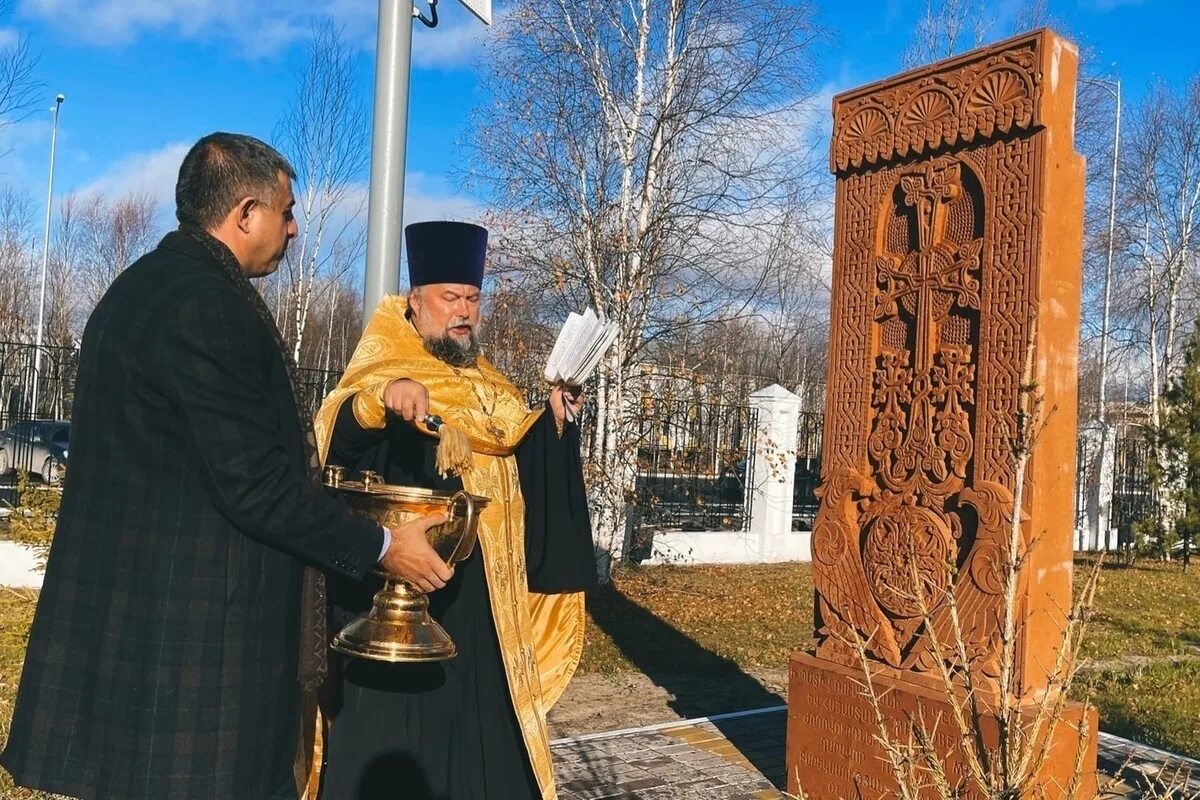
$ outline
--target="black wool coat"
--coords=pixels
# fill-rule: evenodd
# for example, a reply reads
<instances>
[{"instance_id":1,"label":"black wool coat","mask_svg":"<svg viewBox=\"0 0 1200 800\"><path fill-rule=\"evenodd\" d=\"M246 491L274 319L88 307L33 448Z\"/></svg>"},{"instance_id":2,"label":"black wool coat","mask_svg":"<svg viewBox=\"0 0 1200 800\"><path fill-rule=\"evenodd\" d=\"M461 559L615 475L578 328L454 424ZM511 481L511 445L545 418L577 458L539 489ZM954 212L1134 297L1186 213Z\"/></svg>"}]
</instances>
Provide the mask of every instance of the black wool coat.
<instances>
[{"instance_id":1,"label":"black wool coat","mask_svg":"<svg viewBox=\"0 0 1200 800\"><path fill-rule=\"evenodd\" d=\"M384 535L377 525L353 516L307 477L301 422L274 334L199 242L177 231L119 276L92 314L83 339L72 428L71 460L58 523L26 656L10 737L0 762L20 784L90 800L263 800L289 781L299 722L298 647L302 569L305 562L359 579L378 559Z\"/></svg>"}]
</instances>

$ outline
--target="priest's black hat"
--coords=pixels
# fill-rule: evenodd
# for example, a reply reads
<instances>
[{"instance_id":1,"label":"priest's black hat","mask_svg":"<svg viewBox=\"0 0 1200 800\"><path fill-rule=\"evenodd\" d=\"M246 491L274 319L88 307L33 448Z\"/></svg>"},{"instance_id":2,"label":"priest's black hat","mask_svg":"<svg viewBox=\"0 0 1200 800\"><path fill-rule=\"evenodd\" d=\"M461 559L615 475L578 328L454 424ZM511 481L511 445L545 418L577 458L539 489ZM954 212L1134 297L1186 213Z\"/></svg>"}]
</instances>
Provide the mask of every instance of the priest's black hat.
<instances>
[{"instance_id":1,"label":"priest's black hat","mask_svg":"<svg viewBox=\"0 0 1200 800\"><path fill-rule=\"evenodd\" d=\"M488 231L483 227L467 223L444 221L430 221L410 224L405 230L410 286L446 283L482 286Z\"/></svg>"}]
</instances>

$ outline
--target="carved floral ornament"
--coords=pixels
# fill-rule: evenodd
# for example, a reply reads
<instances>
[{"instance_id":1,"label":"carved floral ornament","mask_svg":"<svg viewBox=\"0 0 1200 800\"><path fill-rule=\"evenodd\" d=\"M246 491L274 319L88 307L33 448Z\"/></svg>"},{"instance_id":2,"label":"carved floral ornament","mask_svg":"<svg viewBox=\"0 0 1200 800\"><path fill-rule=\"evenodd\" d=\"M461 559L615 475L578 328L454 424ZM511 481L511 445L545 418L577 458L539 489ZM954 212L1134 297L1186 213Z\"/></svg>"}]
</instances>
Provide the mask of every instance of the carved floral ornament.
<instances>
[{"instance_id":1,"label":"carved floral ornament","mask_svg":"<svg viewBox=\"0 0 1200 800\"><path fill-rule=\"evenodd\" d=\"M831 168L836 172L924 153L939 148L1030 128L1038 124L1038 104L1041 92L1041 75L1032 42L1028 42L952 71L903 79L892 87L875 88L864 95L838 99L835 105L835 128Z\"/></svg>"},{"instance_id":2,"label":"carved floral ornament","mask_svg":"<svg viewBox=\"0 0 1200 800\"><path fill-rule=\"evenodd\" d=\"M999 676L994 622L1002 584L1005 540L1011 525L1012 492L976 469L977 386L985 272L981 216L985 203L979 178L969 162L953 156L942 156L888 173L881 181L872 270L874 287L861 323L874 327L872 390L865 425L867 429L865 463L834 465L818 493L822 502L813 529L819 656L853 665L858 657L846 643L861 638L872 658L895 667L924 673L937 668L929 625L943 643L961 634L970 662L983 679ZM957 621L951 617L947 594L954 595Z\"/></svg>"}]
</instances>

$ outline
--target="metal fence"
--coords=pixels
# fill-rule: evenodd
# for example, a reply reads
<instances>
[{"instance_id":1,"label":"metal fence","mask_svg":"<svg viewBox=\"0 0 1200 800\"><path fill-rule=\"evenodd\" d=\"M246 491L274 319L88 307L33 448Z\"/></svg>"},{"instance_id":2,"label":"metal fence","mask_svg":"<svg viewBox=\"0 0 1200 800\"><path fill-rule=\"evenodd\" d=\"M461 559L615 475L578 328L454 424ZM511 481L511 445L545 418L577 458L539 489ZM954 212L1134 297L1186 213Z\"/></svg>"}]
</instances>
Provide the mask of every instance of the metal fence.
<instances>
[{"instance_id":1,"label":"metal fence","mask_svg":"<svg viewBox=\"0 0 1200 800\"><path fill-rule=\"evenodd\" d=\"M323 400L337 385L341 377L342 372L300 367L297 372L301 383L297 388L297 395L296 399L297 407L302 419L311 419L315 417Z\"/></svg>"},{"instance_id":2,"label":"metal fence","mask_svg":"<svg viewBox=\"0 0 1200 800\"><path fill-rule=\"evenodd\" d=\"M28 473L35 479L53 485L57 483L66 457L70 415L74 396L78 351L73 348L43 346L39 349L33 344L14 342L0 342L0 508L17 503L16 488L18 470Z\"/></svg>"},{"instance_id":3,"label":"metal fence","mask_svg":"<svg viewBox=\"0 0 1200 800\"><path fill-rule=\"evenodd\" d=\"M1147 430L1140 426L1127 426L1117 430L1114 442L1114 465L1109 525L1117 531L1117 545L1123 547L1132 545L1134 541L1134 525L1153 517L1157 506L1157 494L1151 475L1152 447ZM1101 444L1098 431L1094 429L1082 428L1077 439L1077 473L1075 507L1075 527L1078 532L1088 528L1088 502L1099 480L1099 452Z\"/></svg>"},{"instance_id":4,"label":"metal fence","mask_svg":"<svg viewBox=\"0 0 1200 800\"><path fill-rule=\"evenodd\" d=\"M1115 452L1115 466L1112 505L1112 524L1118 530L1119 545L1133 545L1133 528L1136 523L1151 519L1154 515L1157 504L1157 496L1150 473L1152 450L1150 442L1143 433L1134 434L1119 438Z\"/></svg>"},{"instance_id":5,"label":"metal fence","mask_svg":"<svg viewBox=\"0 0 1200 800\"><path fill-rule=\"evenodd\" d=\"M39 348L27 343L0 342L0 429L8 429L18 420L35 418L54 419L69 419L74 395L75 379L78 362L78 351L73 348L42 346L40 364L37 355Z\"/></svg>"},{"instance_id":6,"label":"metal fence","mask_svg":"<svg viewBox=\"0 0 1200 800\"><path fill-rule=\"evenodd\" d=\"M818 502L815 492L820 483L822 437L824 416L821 412L801 412L798 421L795 474L793 491L792 530L811 530L817 512Z\"/></svg>"},{"instance_id":7,"label":"metal fence","mask_svg":"<svg viewBox=\"0 0 1200 800\"><path fill-rule=\"evenodd\" d=\"M747 406L707 402L647 398L642 402L637 424L640 437L637 454L636 513L638 526L647 528L693 530L744 530L748 525L752 510L747 489L753 482L753 456L757 411Z\"/></svg>"}]
</instances>

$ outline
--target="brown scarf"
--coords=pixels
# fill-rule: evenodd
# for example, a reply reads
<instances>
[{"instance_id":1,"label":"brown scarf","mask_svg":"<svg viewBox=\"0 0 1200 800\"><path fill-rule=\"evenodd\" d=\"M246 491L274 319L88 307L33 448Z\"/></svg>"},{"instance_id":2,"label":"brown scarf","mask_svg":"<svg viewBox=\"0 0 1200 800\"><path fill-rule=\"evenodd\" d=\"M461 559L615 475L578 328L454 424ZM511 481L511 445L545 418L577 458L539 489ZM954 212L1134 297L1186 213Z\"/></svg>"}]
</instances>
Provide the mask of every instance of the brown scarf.
<instances>
[{"instance_id":1,"label":"brown scarf","mask_svg":"<svg viewBox=\"0 0 1200 800\"><path fill-rule=\"evenodd\" d=\"M306 566L303 575L298 676L302 687L308 691L314 691L323 682L328 670L327 647L326 589L324 574L314 567ZM206 231L196 226L184 223L179 231L197 241L221 268L223 273L235 286L255 311L275 340L287 372L294 398L300 398L302 385L298 366L289 353L276 321L264 300L245 275L231 250L223 243ZM306 463L311 479L319 481L320 465L317 453L316 440L311 419L302 417Z\"/></svg>"}]
</instances>

